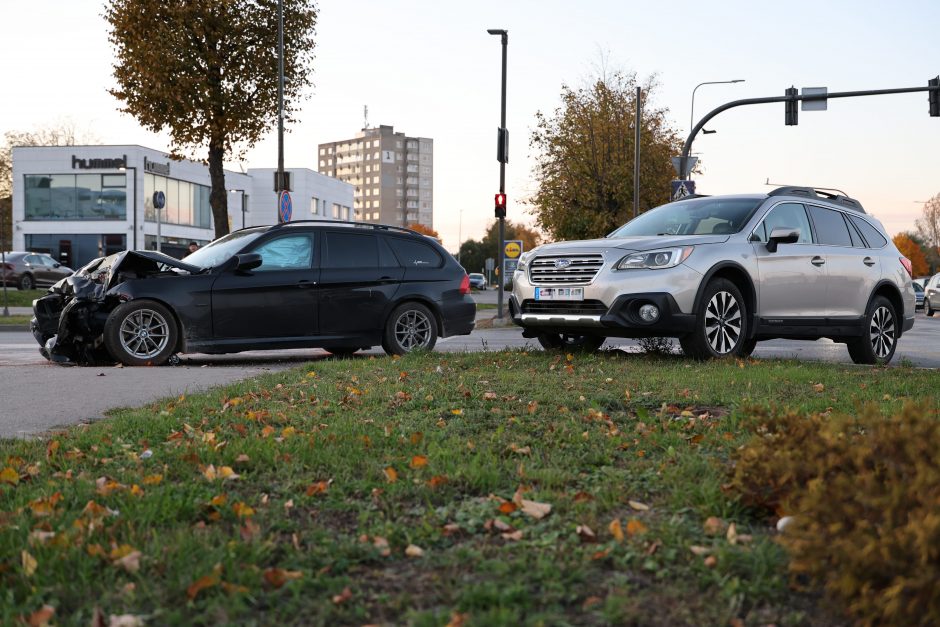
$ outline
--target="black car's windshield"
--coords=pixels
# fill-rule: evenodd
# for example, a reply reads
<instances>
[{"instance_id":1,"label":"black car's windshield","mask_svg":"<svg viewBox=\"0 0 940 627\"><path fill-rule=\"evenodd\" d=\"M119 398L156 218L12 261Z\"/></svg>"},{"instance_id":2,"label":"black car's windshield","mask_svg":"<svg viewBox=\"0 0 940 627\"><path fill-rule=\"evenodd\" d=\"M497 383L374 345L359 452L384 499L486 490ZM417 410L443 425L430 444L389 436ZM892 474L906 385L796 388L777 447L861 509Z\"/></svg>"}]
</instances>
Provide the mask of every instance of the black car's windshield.
<instances>
[{"instance_id":1,"label":"black car's windshield","mask_svg":"<svg viewBox=\"0 0 940 627\"><path fill-rule=\"evenodd\" d=\"M216 267L224 262L267 231L269 227L258 227L241 230L226 235L195 251L183 259L186 263L198 266L204 269Z\"/></svg>"},{"instance_id":2,"label":"black car's windshield","mask_svg":"<svg viewBox=\"0 0 940 627\"><path fill-rule=\"evenodd\" d=\"M674 202L649 210L611 233L607 237L731 234L742 230L764 198L713 198L707 197Z\"/></svg>"}]
</instances>

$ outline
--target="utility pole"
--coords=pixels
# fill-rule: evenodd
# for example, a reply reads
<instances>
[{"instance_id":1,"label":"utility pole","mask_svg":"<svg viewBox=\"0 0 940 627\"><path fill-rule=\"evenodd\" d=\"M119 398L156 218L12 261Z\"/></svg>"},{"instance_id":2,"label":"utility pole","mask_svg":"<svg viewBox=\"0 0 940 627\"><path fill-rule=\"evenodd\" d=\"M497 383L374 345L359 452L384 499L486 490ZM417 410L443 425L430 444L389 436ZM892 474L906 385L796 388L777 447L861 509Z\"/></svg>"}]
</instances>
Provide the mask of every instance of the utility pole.
<instances>
[{"instance_id":1,"label":"utility pole","mask_svg":"<svg viewBox=\"0 0 940 627\"><path fill-rule=\"evenodd\" d=\"M284 183L284 104L283 100L284 64L283 0L278 0L278 117L278 165L276 189L279 195L286 187ZM279 223L283 221L279 207L277 212Z\"/></svg>"},{"instance_id":2,"label":"utility pole","mask_svg":"<svg viewBox=\"0 0 940 627\"><path fill-rule=\"evenodd\" d=\"M640 184L641 130L642 111L641 104L641 86L636 86L635 138L634 180L633 205L633 217L637 218L639 210L639 202Z\"/></svg>"},{"instance_id":3,"label":"utility pole","mask_svg":"<svg viewBox=\"0 0 940 627\"><path fill-rule=\"evenodd\" d=\"M495 214L498 220L498 257L499 279L497 305L497 319L503 319L503 308L505 276L504 262L506 201L505 188L505 166L508 161L508 131L506 127L507 61L508 31L504 29L488 29L487 32L492 35L497 35L501 36L502 56L501 93L501 112L500 125L498 132L497 158L500 163L500 177L499 192L496 196L495 207Z\"/></svg>"}]
</instances>

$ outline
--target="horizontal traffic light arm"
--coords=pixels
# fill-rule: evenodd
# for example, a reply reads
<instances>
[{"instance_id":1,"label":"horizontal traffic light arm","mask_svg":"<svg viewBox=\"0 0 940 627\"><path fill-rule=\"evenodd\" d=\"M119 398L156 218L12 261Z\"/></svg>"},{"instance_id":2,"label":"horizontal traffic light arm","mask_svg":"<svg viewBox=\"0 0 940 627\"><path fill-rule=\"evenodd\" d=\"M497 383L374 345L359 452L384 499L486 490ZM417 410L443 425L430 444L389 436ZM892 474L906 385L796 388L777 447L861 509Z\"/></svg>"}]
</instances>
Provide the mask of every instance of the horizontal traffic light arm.
<instances>
[{"instance_id":1,"label":"horizontal traffic light arm","mask_svg":"<svg viewBox=\"0 0 940 627\"><path fill-rule=\"evenodd\" d=\"M690 153L691 146L695 138L700 131L709 121L720 113L729 109L741 106L783 102L815 101L836 98L844 98L920 92L940 92L940 85L930 84L926 86L917 87L839 92L832 92L825 94L799 95L787 95L770 97L743 99L729 102L714 109L704 116L691 131L684 145L681 156L680 179L685 181L688 177L685 166Z\"/></svg>"}]
</instances>

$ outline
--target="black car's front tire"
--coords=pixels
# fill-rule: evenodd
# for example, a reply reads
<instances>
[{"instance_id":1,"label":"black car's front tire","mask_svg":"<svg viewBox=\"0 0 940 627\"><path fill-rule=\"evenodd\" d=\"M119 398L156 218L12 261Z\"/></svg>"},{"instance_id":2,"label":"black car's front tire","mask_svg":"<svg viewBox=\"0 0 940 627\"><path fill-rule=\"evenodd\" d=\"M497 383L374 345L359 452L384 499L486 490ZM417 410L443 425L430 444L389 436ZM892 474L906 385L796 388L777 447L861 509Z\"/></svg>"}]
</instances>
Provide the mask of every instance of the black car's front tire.
<instances>
[{"instance_id":1,"label":"black car's front tire","mask_svg":"<svg viewBox=\"0 0 940 627\"><path fill-rule=\"evenodd\" d=\"M112 357L124 365L133 366L158 366L164 364L176 351L179 330L174 317L168 309L158 302L147 300L136 300L121 304L111 312L105 324L103 337L105 346Z\"/></svg>"},{"instance_id":2,"label":"black car's front tire","mask_svg":"<svg viewBox=\"0 0 940 627\"><path fill-rule=\"evenodd\" d=\"M599 349L603 344L606 338L597 336L560 333L541 333L536 338L539 343L547 351L562 350L580 352L593 352Z\"/></svg>"},{"instance_id":3,"label":"black car's front tire","mask_svg":"<svg viewBox=\"0 0 940 627\"><path fill-rule=\"evenodd\" d=\"M407 302L395 308L386 322L382 345L385 352L391 355L402 355L417 350L432 350L436 343L438 332L438 326L435 316L426 306L416 302Z\"/></svg>"},{"instance_id":4,"label":"black car's front tire","mask_svg":"<svg viewBox=\"0 0 940 627\"><path fill-rule=\"evenodd\" d=\"M861 337L853 338L846 343L850 356L854 363L861 364L887 364L892 358L896 350L899 328L899 324L894 307L889 300L881 296L877 296L872 301L866 313L864 333Z\"/></svg>"},{"instance_id":5,"label":"black car's front tire","mask_svg":"<svg viewBox=\"0 0 940 627\"><path fill-rule=\"evenodd\" d=\"M748 340L747 313L744 298L735 284L726 279L715 279L706 286L702 299L702 308L696 315L694 330L684 337L680 338L680 344L685 354L695 359L710 359L730 356L745 357L749 355L755 344L753 340Z\"/></svg>"}]
</instances>

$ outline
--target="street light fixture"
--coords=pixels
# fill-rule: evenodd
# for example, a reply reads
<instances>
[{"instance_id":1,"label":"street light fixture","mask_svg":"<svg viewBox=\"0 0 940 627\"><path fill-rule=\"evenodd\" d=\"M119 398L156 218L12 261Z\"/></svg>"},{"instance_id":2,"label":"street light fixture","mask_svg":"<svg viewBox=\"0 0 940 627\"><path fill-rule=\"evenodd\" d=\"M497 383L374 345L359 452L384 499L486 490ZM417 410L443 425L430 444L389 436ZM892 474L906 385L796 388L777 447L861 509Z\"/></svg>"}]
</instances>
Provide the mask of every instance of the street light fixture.
<instances>
[{"instance_id":1,"label":"street light fixture","mask_svg":"<svg viewBox=\"0 0 940 627\"><path fill-rule=\"evenodd\" d=\"M730 84L734 83L745 82L746 79L732 79L734 80L718 81L709 81L700 83L693 89L691 102L690 123L690 132L694 125L694 105L695 93L698 88L704 85L717 84ZM711 134L717 131L707 131L703 130L703 134Z\"/></svg>"},{"instance_id":2,"label":"street light fixture","mask_svg":"<svg viewBox=\"0 0 940 627\"><path fill-rule=\"evenodd\" d=\"M498 135L497 157L500 163L500 179L499 192L496 196L496 216L498 220L498 253L499 283L497 296L497 318L502 321L503 315L503 296L505 281L504 253L505 241L505 165L508 160L508 132L506 128L506 94L508 31L504 29L487 29L488 34L500 36L502 49L501 102L501 120Z\"/></svg>"},{"instance_id":3,"label":"street light fixture","mask_svg":"<svg viewBox=\"0 0 940 627\"><path fill-rule=\"evenodd\" d=\"M247 201L246 191L243 189L230 189L229 192L232 193L241 193L241 203L242 225L243 230L246 226L246 220L245 216L247 209L246 207Z\"/></svg>"}]
</instances>

